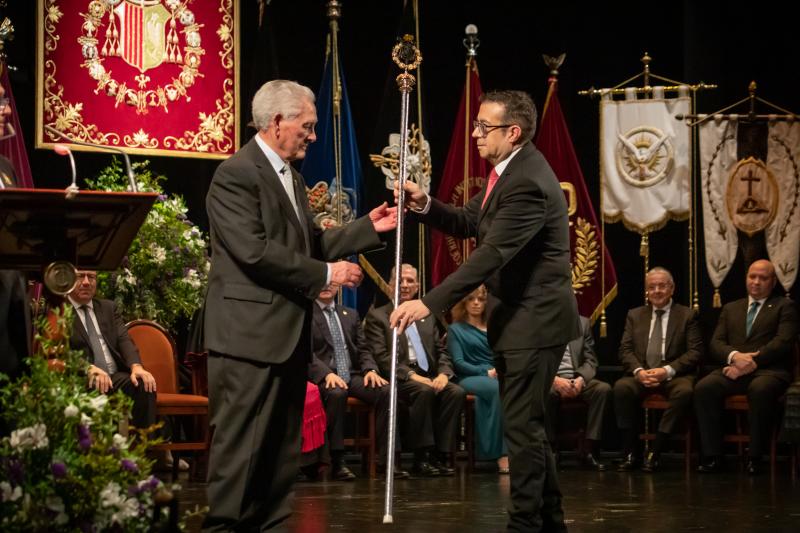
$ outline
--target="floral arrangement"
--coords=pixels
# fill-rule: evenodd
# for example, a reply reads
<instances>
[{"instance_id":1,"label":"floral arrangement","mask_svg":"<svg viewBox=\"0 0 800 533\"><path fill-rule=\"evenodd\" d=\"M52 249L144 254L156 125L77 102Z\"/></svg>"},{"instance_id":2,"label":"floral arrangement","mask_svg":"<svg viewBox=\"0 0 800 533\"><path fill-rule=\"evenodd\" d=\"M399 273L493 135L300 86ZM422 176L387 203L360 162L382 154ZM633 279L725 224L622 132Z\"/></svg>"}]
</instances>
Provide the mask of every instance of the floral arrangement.
<instances>
[{"instance_id":1,"label":"floral arrangement","mask_svg":"<svg viewBox=\"0 0 800 533\"><path fill-rule=\"evenodd\" d=\"M188 210L182 196L165 194L161 184L167 178L152 174L147 161L133 165L138 187L141 192L157 192L159 196L132 244L118 271L98 273L98 293L116 301L126 320L141 318L154 320L173 332L180 318L190 318L202 304L210 266L205 235L185 216ZM95 180L87 180L91 188L99 190L124 191L128 186L128 179L119 161L115 158L111 165L102 171Z\"/></svg>"},{"instance_id":2,"label":"floral arrangement","mask_svg":"<svg viewBox=\"0 0 800 533\"><path fill-rule=\"evenodd\" d=\"M103 395L87 390L84 372L86 365L83 354L69 349L68 336L72 322L72 306L66 306L65 310L42 318L36 326L44 334L37 335L38 353L28 360L29 372L12 384L0 373L0 416L12 433L0 439L0 530L5 532L24 531L150 531L153 523L156 493L165 490L164 484L149 473L152 463L144 454L152 442L145 429L127 438L119 433L119 422L126 419L133 402L124 394ZM55 355L64 364L61 372L50 369L45 354ZM166 520L166 510L158 518Z\"/></svg>"}]
</instances>

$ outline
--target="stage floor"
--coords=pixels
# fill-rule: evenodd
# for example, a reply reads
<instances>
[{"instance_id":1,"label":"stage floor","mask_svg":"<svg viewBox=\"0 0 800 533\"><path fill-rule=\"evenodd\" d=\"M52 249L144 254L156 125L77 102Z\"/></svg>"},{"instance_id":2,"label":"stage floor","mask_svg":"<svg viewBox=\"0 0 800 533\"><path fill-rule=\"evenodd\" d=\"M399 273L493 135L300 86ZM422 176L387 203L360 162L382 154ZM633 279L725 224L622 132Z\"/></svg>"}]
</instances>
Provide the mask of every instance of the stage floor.
<instances>
[{"instance_id":1,"label":"stage floor","mask_svg":"<svg viewBox=\"0 0 800 533\"><path fill-rule=\"evenodd\" d=\"M751 478L739 472L739 463L730 460L728 472L714 475L684 474L681 460L677 457L655 474L582 471L573 467L566 461L559 478L564 496L564 506L569 532L645 532L652 533L684 531L732 532L745 531L795 532L800 530L800 483L791 481L788 462L779 463L775 481L767 474ZM290 532L309 533L337 531L359 533L386 532L445 533L504 532L509 485L508 476L499 476L491 471L488 463L476 473L466 474L464 463L460 463L456 477L401 480L395 481L394 525L382 525L385 486L382 481L359 478L353 482L300 482L295 485L294 514L290 522ZM205 504L204 484L190 482L182 475L181 509ZM191 521L188 530L199 531L199 522Z\"/></svg>"}]
</instances>

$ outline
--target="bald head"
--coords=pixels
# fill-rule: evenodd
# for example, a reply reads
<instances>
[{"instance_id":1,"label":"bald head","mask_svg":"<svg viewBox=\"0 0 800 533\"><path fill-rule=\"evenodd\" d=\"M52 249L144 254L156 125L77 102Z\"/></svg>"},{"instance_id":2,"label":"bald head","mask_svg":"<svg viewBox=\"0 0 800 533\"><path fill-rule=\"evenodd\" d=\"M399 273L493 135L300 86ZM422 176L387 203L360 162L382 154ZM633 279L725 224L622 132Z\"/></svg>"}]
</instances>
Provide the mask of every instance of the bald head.
<instances>
[{"instance_id":1,"label":"bald head","mask_svg":"<svg viewBox=\"0 0 800 533\"><path fill-rule=\"evenodd\" d=\"M770 261L761 259L756 261L751 264L748 270L746 280L746 284L748 295L756 300L761 300L770 296L776 283L775 269Z\"/></svg>"}]
</instances>

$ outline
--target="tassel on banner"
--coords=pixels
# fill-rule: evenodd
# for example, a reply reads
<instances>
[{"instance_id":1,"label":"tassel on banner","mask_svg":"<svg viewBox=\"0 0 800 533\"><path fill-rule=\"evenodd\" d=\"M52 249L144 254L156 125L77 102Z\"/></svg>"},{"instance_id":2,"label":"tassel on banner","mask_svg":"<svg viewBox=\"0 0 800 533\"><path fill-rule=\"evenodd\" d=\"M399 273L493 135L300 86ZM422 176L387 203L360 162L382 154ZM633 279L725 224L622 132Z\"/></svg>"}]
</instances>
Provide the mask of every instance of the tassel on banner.
<instances>
[{"instance_id":1,"label":"tassel on banner","mask_svg":"<svg viewBox=\"0 0 800 533\"><path fill-rule=\"evenodd\" d=\"M600 337L602 338L606 338L607 336L607 326L605 310L603 310L601 314L600 326L599 329Z\"/></svg>"},{"instance_id":2,"label":"tassel on banner","mask_svg":"<svg viewBox=\"0 0 800 533\"><path fill-rule=\"evenodd\" d=\"M649 233L645 233L641 237L640 248L639 255L646 258L649 254Z\"/></svg>"},{"instance_id":3,"label":"tassel on banner","mask_svg":"<svg viewBox=\"0 0 800 533\"><path fill-rule=\"evenodd\" d=\"M721 303L721 297L718 288L715 288L713 298L713 308L721 308L722 304Z\"/></svg>"}]
</instances>

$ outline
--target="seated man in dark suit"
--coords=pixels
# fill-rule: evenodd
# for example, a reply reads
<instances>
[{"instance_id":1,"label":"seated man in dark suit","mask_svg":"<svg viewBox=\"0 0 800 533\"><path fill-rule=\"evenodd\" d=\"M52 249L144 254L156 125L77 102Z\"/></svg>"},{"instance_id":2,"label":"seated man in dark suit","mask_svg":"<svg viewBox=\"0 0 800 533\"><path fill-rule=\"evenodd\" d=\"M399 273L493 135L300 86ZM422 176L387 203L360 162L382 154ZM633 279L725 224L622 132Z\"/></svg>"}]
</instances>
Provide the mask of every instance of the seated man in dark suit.
<instances>
[{"instance_id":1,"label":"seated man in dark suit","mask_svg":"<svg viewBox=\"0 0 800 533\"><path fill-rule=\"evenodd\" d=\"M408 445L414 452L414 463L412 474L419 476L453 475L454 471L448 464L448 456L453 447L460 414L466 395L464 389L450 381L454 374L449 356L436 322L432 316L418 321L400 336L398 344L397 381L398 401L408 408ZM390 376L393 329L389 325L389 316L394 307L391 303L370 310L365 321L365 336L383 376ZM416 267L404 263L401 270L400 302L410 301L416 295L419 286ZM392 272L392 285L396 273Z\"/></svg>"},{"instance_id":2,"label":"seated man in dark suit","mask_svg":"<svg viewBox=\"0 0 800 533\"><path fill-rule=\"evenodd\" d=\"M649 392L657 392L667 397L669 405L661 417L655 441L642 466L642 471L653 472L658 468L659 456L670 434L690 409L696 369L703 352L703 343L695 311L673 301L674 281L668 270L656 266L647 273L645 281L649 304L628 311L623 337L620 344L619 355L626 375L615 383L613 390L617 423L623 438L623 458L617 470L626 471L636 468L640 462L638 451L638 425L642 396Z\"/></svg>"},{"instance_id":3,"label":"seated man in dark suit","mask_svg":"<svg viewBox=\"0 0 800 533\"><path fill-rule=\"evenodd\" d=\"M104 394L121 391L133 399L131 418L134 426L138 428L147 428L155 423L156 415L156 383L154 377L143 368L137 348L130 338L113 301L94 298L97 286L96 271L79 271L76 285L68 298L74 309L73 331L70 340L71 348L78 350L82 350L91 361L88 371L88 386Z\"/></svg>"},{"instance_id":4,"label":"seated man in dark suit","mask_svg":"<svg viewBox=\"0 0 800 533\"><path fill-rule=\"evenodd\" d=\"M554 449L556 444L555 422L559 411L559 403L565 399L580 398L588 407L585 437L586 441L585 448L587 453L582 459L584 465L602 471L607 467L596 459L596 443L600 441L602 436L603 418L611 392L610 385L594 378L598 364L594 349L594 343L589 318L580 317L582 335L568 343L551 388L546 413L548 439Z\"/></svg>"},{"instance_id":5,"label":"seated man in dark suit","mask_svg":"<svg viewBox=\"0 0 800 533\"><path fill-rule=\"evenodd\" d=\"M344 451L344 421L348 396L353 396L376 407L376 433L378 453L382 463L386 465L386 445L388 425L389 389L388 382L378 374L378 367L365 340L357 310L335 304L338 287L330 284L321 291L313 308L312 336L313 342L313 358L309 368L309 380L318 385L327 418L327 429L326 434L331 457L331 478L337 480L351 480L356 477L343 463L342 458ZM397 471L396 477L408 477L401 471Z\"/></svg>"},{"instance_id":6,"label":"seated man in dark suit","mask_svg":"<svg viewBox=\"0 0 800 533\"><path fill-rule=\"evenodd\" d=\"M717 471L720 466L723 403L727 395L746 394L748 399L750 439L748 474L759 474L761 456L767 449L767 439L773 423L778 399L792 381L793 349L797 341L798 325L797 309L790 299L772 294L776 279L774 266L768 260L759 260L752 263L748 269L746 284L748 296L725 305L722 309L710 346L710 357L721 366L700 381L695 389L695 410L700 430L701 444L704 460L698 468L699 472L708 473Z\"/></svg>"}]
</instances>

